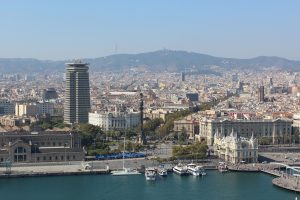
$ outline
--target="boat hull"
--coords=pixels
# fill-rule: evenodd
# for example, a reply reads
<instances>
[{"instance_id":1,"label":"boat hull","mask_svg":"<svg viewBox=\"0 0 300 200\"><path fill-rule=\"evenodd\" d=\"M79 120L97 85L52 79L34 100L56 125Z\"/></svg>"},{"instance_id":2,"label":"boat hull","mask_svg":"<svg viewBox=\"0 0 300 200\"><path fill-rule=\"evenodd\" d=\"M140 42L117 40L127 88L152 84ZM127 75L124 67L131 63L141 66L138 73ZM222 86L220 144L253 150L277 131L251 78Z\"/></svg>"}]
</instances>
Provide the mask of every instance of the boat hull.
<instances>
[{"instance_id":1,"label":"boat hull","mask_svg":"<svg viewBox=\"0 0 300 200\"><path fill-rule=\"evenodd\" d=\"M145 176L146 178L146 180L153 181L157 180L156 179L156 177L154 176Z\"/></svg>"},{"instance_id":2,"label":"boat hull","mask_svg":"<svg viewBox=\"0 0 300 200\"><path fill-rule=\"evenodd\" d=\"M189 175L188 171L184 170L183 172L183 170L179 170L175 168L173 168L173 172L178 175L182 176L186 176Z\"/></svg>"},{"instance_id":3,"label":"boat hull","mask_svg":"<svg viewBox=\"0 0 300 200\"><path fill-rule=\"evenodd\" d=\"M112 170L111 175L116 176L121 176L136 175L140 175L141 173L135 170L130 171L128 170L121 170L117 171L113 171Z\"/></svg>"}]
</instances>

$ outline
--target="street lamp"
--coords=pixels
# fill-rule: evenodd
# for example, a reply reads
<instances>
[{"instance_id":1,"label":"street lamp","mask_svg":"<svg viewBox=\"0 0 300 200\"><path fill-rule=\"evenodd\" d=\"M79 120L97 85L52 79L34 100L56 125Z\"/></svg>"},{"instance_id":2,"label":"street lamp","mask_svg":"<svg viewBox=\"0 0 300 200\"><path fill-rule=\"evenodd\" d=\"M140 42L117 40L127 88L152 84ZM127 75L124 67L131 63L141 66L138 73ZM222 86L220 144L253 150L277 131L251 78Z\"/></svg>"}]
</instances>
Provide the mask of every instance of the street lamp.
<instances>
[{"instance_id":1,"label":"street lamp","mask_svg":"<svg viewBox=\"0 0 300 200\"><path fill-rule=\"evenodd\" d=\"M37 144L35 142L34 146L35 156L35 164L37 161L37 154L36 156L37 150Z\"/></svg>"},{"instance_id":2,"label":"street lamp","mask_svg":"<svg viewBox=\"0 0 300 200\"><path fill-rule=\"evenodd\" d=\"M64 154L65 160L65 166L66 164L66 151L67 143L64 143L64 152L65 156Z\"/></svg>"}]
</instances>

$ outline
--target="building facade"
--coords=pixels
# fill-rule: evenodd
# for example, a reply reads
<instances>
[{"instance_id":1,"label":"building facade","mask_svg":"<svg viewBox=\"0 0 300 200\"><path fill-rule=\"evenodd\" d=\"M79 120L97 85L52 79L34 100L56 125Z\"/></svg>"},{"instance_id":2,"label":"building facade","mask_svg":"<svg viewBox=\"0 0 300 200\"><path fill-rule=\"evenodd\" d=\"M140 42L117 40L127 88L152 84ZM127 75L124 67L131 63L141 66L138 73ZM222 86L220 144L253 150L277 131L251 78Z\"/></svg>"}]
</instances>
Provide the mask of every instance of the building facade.
<instances>
[{"instance_id":1,"label":"building facade","mask_svg":"<svg viewBox=\"0 0 300 200\"><path fill-rule=\"evenodd\" d=\"M199 100L199 94L197 93L186 93L186 98L193 102L198 102Z\"/></svg>"},{"instance_id":2,"label":"building facade","mask_svg":"<svg viewBox=\"0 0 300 200\"><path fill-rule=\"evenodd\" d=\"M152 120L155 119L161 119L165 121L167 114L171 113L170 112L162 109L148 109L144 111L144 118L148 118Z\"/></svg>"},{"instance_id":3,"label":"building facade","mask_svg":"<svg viewBox=\"0 0 300 200\"><path fill-rule=\"evenodd\" d=\"M9 126L13 127L14 126L29 125L31 122L30 118L26 117L19 117L12 115L6 115L4 116L0 116L0 124L3 126Z\"/></svg>"},{"instance_id":4,"label":"building facade","mask_svg":"<svg viewBox=\"0 0 300 200\"><path fill-rule=\"evenodd\" d=\"M252 137L248 139L241 137L237 137L237 134L232 134L228 136L219 136L217 133L214 137L214 144L213 146L215 155L227 162L229 162L233 164L237 164L242 162L251 163L256 163L258 158L258 141Z\"/></svg>"},{"instance_id":5,"label":"building facade","mask_svg":"<svg viewBox=\"0 0 300 200\"><path fill-rule=\"evenodd\" d=\"M51 117L54 113L54 105L53 103L45 102L38 102L34 103L16 103L15 108L15 115L18 116L32 116L49 114Z\"/></svg>"},{"instance_id":6,"label":"building facade","mask_svg":"<svg viewBox=\"0 0 300 200\"><path fill-rule=\"evenodd\" d=\"M94 124L92 125L100 126L103 130L108 131L106 130L121 129L132 128L136 127L141 124L140 112L128 111L124 111L126 112L101 112L89 113L89 124Z\"/></svg>"},{"instance_id":7,"label":"building facade","mask_svg":"<svg viewBox=\"0 0 300 200\"><path fill-rule=\"evenodd\" d=\"M5 99L0 99L0 115L10 115L14 114L15 110L14 103L11 102Z\"/></svg>"},{"instance_id":8,"label":"building facade","mask_svg":"<svg viewBox=\"0 0 300 200\"><path fill-rule=\"evenodd\" d=\"M292 126L293 130L293 134L295 137L295 141L296 141L300 142L300 113L296 113L298 114L294 114L293 117L293 122Z\"/></svg>"},{"instance_id":9,"label":"building facade","mask_svg":"<svg viewBox=\"0 0 300 200\"><path fill-rule=\"evenodd\" d=\"M79 132L55 132L49 131L47 132L6 132L0 135L0 162L7 161L16 162L14 163L23 162L54 162L75 161L79 161L84 159L84 153L81 147L81 138Z\"/></svg>"},{"instance_id":10,"label":"building facade","mask_svg":"<svg viewBox=\"0 0 300 200\"><path fill-rule=\"evenodd\" d=\"M42 93L42 99L45 101L54 100L52 99L57 99L58 97L58 95L55 89L56 88L47 88L49 89L44 89Z\"/></svg>"},{"instance_id":11,"label":"building facade","mask_svg":"<svg viewBox=\"0 0 300 200\"><path fill-rule=\"evenodd\" d=\"M174 129L173 127L174 132L178 133L181 132L188 134L190 140L191 139L195 139L195 135L198 135L199 133L199 121L196 119L184 119L180 120L174 121Z\"/></svg>"},{"instance_id":12,"label":"building facade","mask_svg":"<svg viewBox=\"0 0 300 200\"><path fill-rule=\"evenodd\" d=\"M258 139L263 138L268 138L271 144L275 144L292 143L294 136L292 133L292 120L283 118L281 119L230 119L224 118L208 119L204 118L200 120L199 127L199 135L195 137L200 140L205 139L208 145L213 145L214 141L214 134L218 133L224 136L227 136L233 131L238 133L238 137L250 138L252 134L256 138Z\"/></svg>"},{"instance_id":13,"label":"building facade","mask_svg":"<svg viewBox=\"0 0 300 200\"><path fill-rule=\"evenodd\" d=\"M66 83L65 92L64 115L64 122L68 124L79 123L88 123L88 114L90 110L90 95L89 82L88 63L75 62L77 63L67 63L66 74L65 73Z\"/></svg>"}]
</instances>

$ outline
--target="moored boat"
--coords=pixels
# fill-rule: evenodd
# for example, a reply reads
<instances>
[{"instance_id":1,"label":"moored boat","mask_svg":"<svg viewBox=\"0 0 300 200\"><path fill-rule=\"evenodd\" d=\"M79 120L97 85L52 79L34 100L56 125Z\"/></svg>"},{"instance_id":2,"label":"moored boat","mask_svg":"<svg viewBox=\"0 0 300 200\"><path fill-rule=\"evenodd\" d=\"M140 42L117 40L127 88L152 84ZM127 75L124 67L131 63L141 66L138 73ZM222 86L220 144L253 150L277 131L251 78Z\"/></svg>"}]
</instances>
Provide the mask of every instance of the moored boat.
<instances>
[{"instance_id":1,"label":"moored boat","mask_svg":"<svg viewBox=\"0 0 300 200\"><path fill-rule=\"evenodd\" d=\"M167 170L163 168L158 168L158 170L157 170L159 175L164 177L168 175Z\"/></svg>"},{"instance_id":2,"label":"moored boat","mask_svg":"<svg viewBox=\"0 0 300 200\"><path fill-rule=\"evenodd\" d=\"M228 167L225 162L219 162L218 168L219 172L224 173L228 172L229 171Z\"/></svg>"},{"instance_id":3,"label":"moored boat","mask_svg":"<svg viewBox=\"0 0 300 200\"><path fill-rule=\"evenodd\" d=\"M173 168L173 172L179 175L188 175L189 173L186 165L179 164L174 167Z\"/></svg>"},{"instance_id":4,"label":"moored boat","mask_svg":"<svg viewBox=\"0 0 300 200\"><path fill-rule=\"evenodd\" d=\"M123 164L123 168L119 170L111 171L111 174L114 176L120 176L133 175L137 175L142 174L135 169L127 168L125 168L125 160L124 156L125 152L125 136L124 138L124 145L123 158L122 160Z\"/></svg>"},{"instance_id":5,"label":"moored boat","mask_svg":"<svg viewBox=\"0 0 300 200\"><path fill-rule=\"evenodd\" d=\"M159 165L158 169L157 167L157 171L158 175L165 177L169 174L168 173L167 170L163 164L161 165Z\"/></svg>"},{"instance_id":6,"label":"moored boat","mask_svg":"<svg viewBox=\"0 0 300 200\"><path fill-rule=\"evenodd\" d=\"M135 169L127 168L123 168L123 169L112 171L111 172L112 175L115 176L119 176L134 175L138 175L142 174Z\"/></svg>"},{"instance_id":7,"label":"moored boat","mask_svg":"<svg viewBox=\"0 0 300 200\"><path fill-rule=\"evenodd\" d=\"M206 173L203 167L204 166L199 166L193 163L191 163L187 165L187 169L190 174L194 176L201 176L199 175L203 176L207 174Z\"/></svg>"},{"instance_id":8,"label":"moored boat","mask_svg":"<svg viewBox=\"0 0 300 200\"><path fill-rule=\"evenodd\" d=\"M145 176L146 180L148 180L155 181L156 179L156 169L152 168L146 168L145 171Z\"/></svg>"}]
</instances>

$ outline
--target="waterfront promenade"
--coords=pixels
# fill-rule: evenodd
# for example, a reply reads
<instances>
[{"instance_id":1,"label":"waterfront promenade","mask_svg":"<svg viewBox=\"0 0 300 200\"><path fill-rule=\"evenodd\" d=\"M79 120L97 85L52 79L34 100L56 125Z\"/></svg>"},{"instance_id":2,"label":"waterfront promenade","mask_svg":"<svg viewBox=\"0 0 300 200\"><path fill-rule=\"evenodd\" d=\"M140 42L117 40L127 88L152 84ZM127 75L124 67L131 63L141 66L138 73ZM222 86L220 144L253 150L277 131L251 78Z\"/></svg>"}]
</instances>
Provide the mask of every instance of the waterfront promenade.
<instances>
[{"instance_id":1,"label":"waterfront promenade","mask_svg":"<svg viewBox=\"0 0 300 200\"><path fill-rule=\"evenodd\" d=\"M283 175L283 176L276 178L275 177L272 181L273 185L289 190L296 192L300 192L299 177L297 176L289 176Z\"/></svg>"},{"instance_id":2,"label":"waterfront promenade","mask_svg":"<svg viewBox=\"0 0 300 200\"><path fill-rule=\"evenodd\" d=\"M12 166L10 175L5 174L7 172L5 167L0 167L0 177L14 176L40 176L44 175L45 176L50 175L48 176L55 175L67 175L102 174L109 173L110 170L114 170L119 169L123 167L123 160L106 160L102 161L97 161L79 162L81 161L50 163L14 163ZM125 159L125 167L129 168L138 169L145 167L153 166L157 166L158 164L156 161L143 158L137 159ZM85 169L88 164L89 168Z\"/></svg>"}]
</instances>

